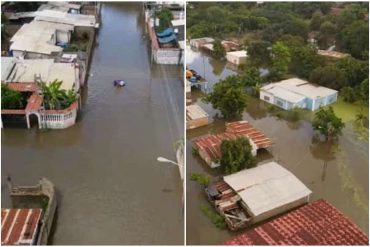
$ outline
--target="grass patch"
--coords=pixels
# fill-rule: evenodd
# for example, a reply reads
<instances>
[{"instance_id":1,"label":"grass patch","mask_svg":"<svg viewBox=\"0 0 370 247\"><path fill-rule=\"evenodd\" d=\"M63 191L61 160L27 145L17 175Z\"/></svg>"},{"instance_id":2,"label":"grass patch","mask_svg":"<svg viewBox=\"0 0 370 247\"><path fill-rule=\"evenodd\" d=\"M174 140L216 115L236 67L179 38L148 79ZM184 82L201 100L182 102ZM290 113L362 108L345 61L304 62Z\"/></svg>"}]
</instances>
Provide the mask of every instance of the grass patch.
<instances>
[{"instance_id":1,"label":"grass patch","mask_svg":"<svg viewBox=\"0 0 370 247\"><path fill-rule=\"evenodd\" d=\"M361 106L360 104L356 103L350 103L344 102L342 98L339 97L337 102L333 104L332 105L335 114L343 120L343 122L351 122L356 120L356 114L362 112L368 119L369 115L369 110L367 106Z\"/></svg>"},{"instance_id":2,"label":"grass patch","mask_svg":"<svg viewBox=\"0 0 370 247\"><path fill-rule=\"evenodd\" d=\"M202 186L204 186L204 187L208 186L210 182L210 178L206 175L197 173L192 173L190 179L191 181L195 181Z\"/></svg>"}]
</instances>

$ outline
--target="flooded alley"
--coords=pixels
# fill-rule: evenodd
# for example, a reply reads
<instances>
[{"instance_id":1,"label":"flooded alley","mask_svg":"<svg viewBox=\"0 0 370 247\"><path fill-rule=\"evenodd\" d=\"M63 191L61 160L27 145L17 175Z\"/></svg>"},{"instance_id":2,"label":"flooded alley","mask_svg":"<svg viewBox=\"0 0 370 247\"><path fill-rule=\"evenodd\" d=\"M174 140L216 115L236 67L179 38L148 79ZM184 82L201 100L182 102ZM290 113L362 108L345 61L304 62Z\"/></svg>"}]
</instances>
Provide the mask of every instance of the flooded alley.
<instances>
[{"instance_id":1,"label":"flooded alley","mask_svg":"<svg viewBox=\"0 0 370 247\"><path fill-rule=\"evenodd\" d=\"M151 63L149 41L146 35L142 4L104 2L102 6L101 23L92 60L88 85L84 90L82 111L76 125L63 130L40 130L35 126L29 130L25 128L2 128L2 207L10 207L10 202L6 182L6 176L11 174L14 184L31 185L36 183L40 177L46 177L52 181L57 188L58 206L51 244L61 245L160 244L183 244L183 219L182 196L183 190L178 167L156 162L157 157L162 156L176 161L174 143L183 137L183 86L182 81L183 69L179 66L165 66ZM128 84L122 88L115 88L112 81L117 79L124 79Z\"/></svg>"},{"instance_id":2,"label":"flooded alley","mask_svg":"<svg viewBox=\"0 0 370 247\"><path fill-rule=\"evenodd\" d=\"M325 199L340 210L365 232L368 232L368 193L369 153L368 142L358 139L353 128L353 123L348 122L337 144L329 145L318 141L313 138L314 134L311 124L307 120L290 121L274 116L268 109L267 104L255 98L249 97L246 110L243 114L242 119L249 121L252 125L260 130L267 136L273 140L274 144L270 151L262 150L258 152L258 161L263 162L274 160L278 162L289 170L296 176L313 192L310 201L314 201L321 198ZM219 244L245 231L233 232L218 229L212 222L201 210L201 205L211 206L207 200L204 191L200 185L188 179L187 184L187 244ZM210 116L211 124L191 131L187 131L187 179L193 173L208 174L213 182L222 177L222 172L216 169L212 170L198 157L193 155L191 142L197 137L210 133L219 133L225 130L225 121L217 116L219 112L200 100L201 92L195 90L191 93L193 100L203 108ZM208 81L210 86L229 75L237 73L228 68L225 62L217 61L199 52L192 50L187 47L187 65L190 69L194 69Z\"/></svg>"}]
</instances>

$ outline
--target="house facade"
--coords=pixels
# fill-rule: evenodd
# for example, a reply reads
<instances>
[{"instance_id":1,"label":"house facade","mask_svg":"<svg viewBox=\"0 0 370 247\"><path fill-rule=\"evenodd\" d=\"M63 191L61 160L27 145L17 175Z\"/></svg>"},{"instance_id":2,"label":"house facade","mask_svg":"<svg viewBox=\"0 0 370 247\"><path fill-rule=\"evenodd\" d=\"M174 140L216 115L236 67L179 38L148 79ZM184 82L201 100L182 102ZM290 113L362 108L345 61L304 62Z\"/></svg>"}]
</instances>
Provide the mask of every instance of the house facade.
<instances>
[{"instance_id":1,"label":"house facade","mask_svg":"<svg viewBox=\"0 0 370 247\"><path fill-rule=\"evenodd\" d=\"M295 77L290 79L284 80L276 83L272 83L265 86L260 89L260 99L269 103L277 106L286 110L290 110L294 108L304 108L309 110L314 111L322 107L333 103L337 101L338 91L324 87L315 85Z\"/></svg>"}]
</instances>

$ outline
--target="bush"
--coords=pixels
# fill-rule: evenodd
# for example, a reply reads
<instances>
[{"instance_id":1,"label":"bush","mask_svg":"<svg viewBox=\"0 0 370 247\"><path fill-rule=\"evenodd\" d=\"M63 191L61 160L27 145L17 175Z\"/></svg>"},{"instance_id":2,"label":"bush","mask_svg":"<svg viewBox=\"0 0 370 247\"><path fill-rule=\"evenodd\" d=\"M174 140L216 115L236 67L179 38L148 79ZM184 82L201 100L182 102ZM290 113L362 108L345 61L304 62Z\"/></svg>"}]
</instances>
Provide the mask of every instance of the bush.
<instances>
[{"instance_id":1,"label":"bush","mask_svg":"<svg viewBox=\"0 0 370 247\"><path fill-rule=\"evenodd\" d=\"M203 204L202 206L201 204L201 209L204 214L211 219L213 224L218 228L222 229L226 228L226 223L224 217L212 211L208 206Z\"/></svg>"},{"instance_id":2,"label":"bush","mask_svg":"<svg viewBox=\"0 0 370 247\"><path fill-rule=\"evenodd\" d=\"M350 87L343 87L340 92L341 95L344 101L347 102L351 103L355 102L356 98L356 94L354 89Z\"/></svg>"},{"instance_id":3,"label":"bush","mask_svg":"<svg viewBox=\"0 0 370 247\"><path fill-rule=\"evenodd\" d=\"M210 179L207 175L196 173L192 173L190 179L191 181L195 181L199 184L205 187L209 185L210 181Z\"/></svg>"}]
</instances>

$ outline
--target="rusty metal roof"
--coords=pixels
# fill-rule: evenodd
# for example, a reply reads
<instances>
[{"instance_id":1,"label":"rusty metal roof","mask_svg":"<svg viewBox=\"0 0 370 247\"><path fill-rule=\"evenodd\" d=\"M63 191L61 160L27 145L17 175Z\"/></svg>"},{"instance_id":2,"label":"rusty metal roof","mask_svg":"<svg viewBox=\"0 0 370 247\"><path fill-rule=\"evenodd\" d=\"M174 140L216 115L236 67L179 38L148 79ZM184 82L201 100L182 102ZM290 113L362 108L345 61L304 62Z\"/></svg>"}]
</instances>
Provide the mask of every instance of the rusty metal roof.
<instances>
[{"instance_id":1,"label":"rusty metal roof","mask_svg":"<svg viewBox=\"0 0 370 247\"><path fill-rule=\"evenodd\" d=\"M268 138L260 131L252 126L248 121L239 121L226 124L226 130L223 134L209 135L200 137L194 141L194 144L197 149L201 149L205 151L210 156L212 160L218 159L221 155L221 149L220 147L223 140L235 139L238 137L246 137L253 141L256 145L258 149L262 148L266 148L272 146L272 141Z\"/></svg>"},{"instance_id":2,"label":"rusty metal roof","mask_svg":"<svg viewBox=\"0 0 370 247\"><path fill-rule=\"evenodd\" d=\"M271 146L273 144L271 140L265 136L262 132L254 127L247 121L238 121L234 122L228 123L226 125L226 132L228 133L239 134L248 137L256 144L259 149L262 148L267 148Z\"/></svg>"},{"instance_id":3,"label":"rusty metal roof","mask_svg":"<svg viewBox=\"0 0 370 247\"><path fill-rule=\"evenodd\" d=\"M363 232L337 209L326 201L322 199L306 205L300 208L262 225L246 232L224 243L226 245L369 245L368 236Z\"/></svg>"},{"instance_id":4,"label":"rusty metal roof","mask_svg":"<svg viewBox=\"0 0 370 247\"><path fill-rule=\"evenodd\" d=\"M31 245L35 243L37 235L37 227L41 217L42 209L36 209L1 209L1 245Z\"/></svg>"}]
</instances>

